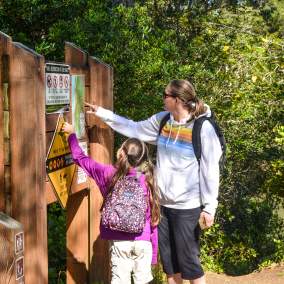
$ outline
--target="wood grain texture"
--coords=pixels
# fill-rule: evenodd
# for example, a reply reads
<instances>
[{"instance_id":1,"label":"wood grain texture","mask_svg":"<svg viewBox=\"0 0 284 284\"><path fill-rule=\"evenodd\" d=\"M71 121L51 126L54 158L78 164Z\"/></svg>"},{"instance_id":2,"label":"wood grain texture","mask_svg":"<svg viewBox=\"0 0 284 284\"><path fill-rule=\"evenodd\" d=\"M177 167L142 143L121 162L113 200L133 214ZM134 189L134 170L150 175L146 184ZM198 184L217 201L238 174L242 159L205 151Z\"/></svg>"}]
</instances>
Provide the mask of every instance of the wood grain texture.
<instances>
[{"instance_id":1,"label":"wood grain texture","mask_svg":"<svg viewBox=\"0 0 284 284\"><path fill-rule=\"evenodd\" d=\"M0 32L0 211L8 213L7 210L6 198L5 194L6 188L10 191L10 186L9 188L5 186L5 160L7 160L7 155L5 155L5 136L5 132L9 131L7 128L7 116L5 120L5 113L9 115L9 107L8 96L9 88L8 90L9 78L9 52L11 47L12 41L10 37L5 34ZM8 140L8 145L10 143ZM8 149L9 152L9 146Z\"/></svg>"},{"instance_id":2,"label":"wood grain texture","mask_svg":"<svg viewBox=\"0 0 284 284\"><path fill-rule=\"evenodd\" d=\"M25 279L26 283L48 283L47 262L47 234L45 184L45 113L44 68L44 58L38 54L21 44L17 43L13 43L10 55L10 129L11 151L11 177L12 199L12 217L23 224L25 233Z\"/></svg>"},{"instance_id":3,"label":"wood grain texture","mask_svg":"<svg viewBox=\"0 0 284 284\"><path fill-rule=\"evenodd\" d=\"M89 229L89 191L87 183L80 185L80 189L84 188L86 190L78 190L79 185L76 184L76 177L72 185L71 191L76 193L69 196L67 207L67 235L66 239L67 253L67 284L79 284L88 283L89 267ZM71 75L85 75L85 84L89 84L89 71L87 63L88 54L71 43L65 43L65 63L70 65L70 71ZM74 106L71 105L71 111Z\"/></svg>"},{"instance_id":4,"label":"wood grain texture","mask_svg":"<svg viewBox=\"0 0 284 284\"><path fill-rule=\"evenodd\" d=\"M90 197L90 225L92 229L90 232L90 243L91 241L90 254L91 260L90 279L91 283L97 281L101 281L104 283L110 283L109 256L109 246L108 242L100 239L99 236L100 210L102 203L102 197L94 181L91 185ZM112 68L94 57L89 57L90 75L90 94L88 101L92 103L96 103L109 109L113 109L113 75ZM91 157L100 162L107 164L113 163L113 133L111 129L93 115L88 117L89 131L90 153Z\"/></svg>"}]
</instances>

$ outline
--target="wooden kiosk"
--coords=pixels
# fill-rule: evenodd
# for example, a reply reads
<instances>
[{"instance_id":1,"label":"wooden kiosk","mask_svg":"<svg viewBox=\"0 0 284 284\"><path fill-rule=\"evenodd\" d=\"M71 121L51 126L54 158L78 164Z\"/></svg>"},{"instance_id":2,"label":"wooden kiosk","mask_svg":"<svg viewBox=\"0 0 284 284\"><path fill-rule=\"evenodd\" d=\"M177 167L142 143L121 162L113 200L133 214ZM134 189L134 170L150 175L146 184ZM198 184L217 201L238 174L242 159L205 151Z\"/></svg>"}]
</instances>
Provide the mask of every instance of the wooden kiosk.
<instances>
[{"instance_id":1,"label":"wooden kiosk","mask_svg":"<svg viewBox=\"0 0 284 284\"><path fill-rule=\"evenodd\" d=\"M24 253L24 282L13 281L9 283L43 284L48 282L47 214L47 205L57 201L53 188L47 178L45 161L47 152L56 126L58 114L45 114L45 58L21 44L15 42L7 35L0 33L0 200L0 210L21 223L23 227L25 244ZM109 274L108 243L99 239L99 214L102 198L94 183L90 181L78 183L75 175L66 207L67 213L67 283L109 283ZM96 103L111 109L113 104L113 71L110 66L91 56L68 41L65 45L65 64L70 65L70 75L85 75L85 95L87 101ZM109 163L113 161L113 135L111 130L101 122L93 117L86 116L87 137L82 140L87 142L90 155L100 162ZM71 121L70 111L62 113L67 121ZM0 276L6 271L2 268L0 255Z\"/></svg>"}]
</instances>

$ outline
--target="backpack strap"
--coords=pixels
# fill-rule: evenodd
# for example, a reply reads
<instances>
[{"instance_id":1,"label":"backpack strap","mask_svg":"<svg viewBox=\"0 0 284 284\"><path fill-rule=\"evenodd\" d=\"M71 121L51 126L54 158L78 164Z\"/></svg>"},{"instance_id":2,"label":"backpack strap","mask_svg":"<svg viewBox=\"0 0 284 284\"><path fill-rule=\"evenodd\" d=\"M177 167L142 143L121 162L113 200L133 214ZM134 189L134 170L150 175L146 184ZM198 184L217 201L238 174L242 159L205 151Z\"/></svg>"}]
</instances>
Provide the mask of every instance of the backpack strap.
<instances>
[{"instance_id":1,"label":"backpack strap","mask_svg":"<svg viewBox=\"0 0 284 284\"><path fill-rule=\"evenodd\" d=\"M194 123L192 131L192 143L195 155L198 162L200 165L201 153L201 129L204 121L208 119L209 118L204 117L200 117L194 121Z\"/></svg>"},{"instance_id":2,"label":"backpack strap","mask_svg":"<svg viewBox=\"0 0 284 284\"><path fill-rule=\"evenodd\" d=\"M170 118L170 113L167 113L162 119L160 123L159 129L158 136L160 135L163 128L167 122Z\"/></svg>"},{"instance_id":3,"label":"backpack strap","mask_svg":"<svg viewBox=\"0 0 284 284\"><path fill-rule=\"evenodd\" d=\"M214 128L215 132L216 133L219 140L222 152L222 154L219 161L219 168L222 172L224 170L226 161L226 144L225 137L222 130L219 125L215 119L215 117L213 113L212 113L211 117L208 118L208 120Z\"/></svg>"},{"instance_id":4,"label":"backpack strap","mask_svg":"<svg viewBox=\"0 0 284 284\"><path fill-rule=\"evenodd\" d=\"M195 119L192 131L192 143L195 155L198 162L200 165L201 153L201 147L202 149L201 140L201 130L204 120L208 120L213 127L221 145L222 153L219 164L221 169L224 168L226 157L225 152L226 154L226 144L224 136L222 131L220 127L217 122L216 122L214 113L211 110L211 116L209 117L203 116L199 118ZM162 119L160 123L158 135L160 135L163 128L167 122L170 118L170 113L167 113Z\"/></svg>"},{"instance_id":5,"label":"backpack strap","mask_svg":"<svg viewBox=\"0 0 284 284\"><path fill-rule=\"evenodd\" d=\"M195 155L198 161L198 163L200 163L201 153L201 135L200 137L201 129L202 125L204 121L210 119L207 117L201 117L195 120L192 132L192 142ZM170 118L170 113L167 113L161 120L159 128L159 135L160 135L163 128L167 122Z\"/></svg>"},{"instance_id":6,"label":"backpack strap","mask_svg":"<svg viewBox=\"0 0 284 284\"><path fill-rule=\"evenodd\" d=\"M222 152L222 162L223 164L225 160L226 144L225 139L222 131L220 127L216 122L214 113L212 112L210 117L206 117L204 116L199 118L195 120L192 132L192 142L195 155L198 161L198 163L200 163L201 155L201 130L204 120L208 120L213 127L218 137L221 146Z\"/></svg>"}]
</instances>

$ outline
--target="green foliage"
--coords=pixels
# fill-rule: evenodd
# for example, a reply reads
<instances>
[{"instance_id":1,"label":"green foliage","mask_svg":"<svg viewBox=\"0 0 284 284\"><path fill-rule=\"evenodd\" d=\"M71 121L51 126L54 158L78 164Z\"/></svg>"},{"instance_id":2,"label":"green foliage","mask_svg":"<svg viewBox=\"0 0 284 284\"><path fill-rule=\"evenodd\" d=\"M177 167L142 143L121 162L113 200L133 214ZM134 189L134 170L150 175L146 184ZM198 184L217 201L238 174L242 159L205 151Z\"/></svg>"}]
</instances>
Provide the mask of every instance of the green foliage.
<instances>
[{"instance_id":1,"label":"green foliage","mask_svg":"<svg viewBox=\"0 0 284 284\"><path fill-rule=\"evenodd\" d=\"M224 272L235 275L248 273L252 268L252 264L256 257L256 251L252 248L248 249L247 245L240 241L234 241L225 233L221 230L219 224L215 224L214 226L204 233L204 237L202 240L203 242L201 247L201 251L203 263L206 269L220 273ZM209 245L205 243L209 241Z\"/></svg>"},{"instance_id":2,"label":"green foliage","mask_svg":"<svg viewBox=\"0 0 284 284\"><path fill-rule=\"evenodd\" d=\"M271 192L277 194L283 198L284 198L284 179L283 175L284 171L284 166L283 155L279 156L277 156L273 158L270 162L269 167L270 165L270 174L265 183L265 188L269 189ZM272 130L275 134L275 138L273 142L278 151L283 153L284 139L284 125L278 125Z\"/></svg>"},{"instance_id":3,"label":"green foliage","mask_svg":"<svg viewBox=\"0 0 284 284\"><path fill-rule=\"evenodd\" d=\"M154 278L151 282L151 284L161 284L166 283L166 276L163 272L162 270L162 266L160 262L152 268L152 272L154 276Z\"/></svg>"},{"instance_id":4,"label":"green foliage","mask_svg":"<svg viewBox=\"0 0 284 284\"><path fill-rule=\"evenodd\" d=\"M66 273L65 275L66 267L66 216L65 212L58 203L54 203L48 206L48 251L49 269L48 271L49 283L54 284L61 284L66 283Z\"/></svg>"},{"instance_id":5,"label":"green foliage","mask_svg":"<svg viewBox=\"0 0 284 284\"><path fill-rule=\"evenodd\" d=\"M201 256L206 269L233 274L242 274L275 262L284 261L284 244L283 219L279 217L278 212L284 204L283 177L283 143L284 131L283 127L284 59L283 53L284 21L284 4L281 0L213 1L103 1L71 0L67 1L19 0L15 1L3 0L0 5L0 29L17 40L31 46L51 60L63 60L63 41L72 41L114 67L114 107L116 112L136 120L143 119L162 109L161 92L172 78L187 78L193 82L200 97L213 108L225 133L228 146L227 168L220 187L220 204L215 225L203 234ZM53 229L49 230L49 239L50 267L56 267L52 280L59 270L64 270L65 256L57 254L64 245L64 231L58 231L65 227L59 222L62 211L53 208L48 210ZM136 2L126 7L118 2ZM121 144L119 135L116 143Z\"/></svg>"}]
</instances>

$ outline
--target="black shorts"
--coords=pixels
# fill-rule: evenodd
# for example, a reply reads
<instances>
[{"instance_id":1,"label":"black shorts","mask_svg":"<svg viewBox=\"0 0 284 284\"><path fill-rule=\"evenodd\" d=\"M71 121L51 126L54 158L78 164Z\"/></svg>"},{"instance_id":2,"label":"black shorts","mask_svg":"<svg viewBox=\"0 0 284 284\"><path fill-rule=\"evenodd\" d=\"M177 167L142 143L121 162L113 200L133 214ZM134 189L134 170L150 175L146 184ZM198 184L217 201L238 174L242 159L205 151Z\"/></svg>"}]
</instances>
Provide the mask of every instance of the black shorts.
<instances>
[{"instance_id":1,"label":"black shorts","mask_svg":"<svg viewBox=\"0 0 284 284\"><path fill-rule=\"evenodd\" d=\"M161 206L161 211L162 217L158 228L159 238L159 250L164 272L168 275L172 275L180 272L182 279L189 280L193 280L203 276L204 272L201 266L199 257L200 255L200 249L199 240L200 234L199 219L201 211L201 208L187 209L174 209Z\"/></svg>"}]
</instances>

